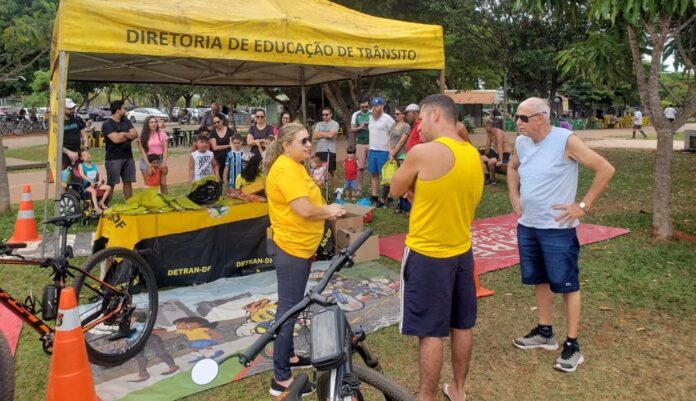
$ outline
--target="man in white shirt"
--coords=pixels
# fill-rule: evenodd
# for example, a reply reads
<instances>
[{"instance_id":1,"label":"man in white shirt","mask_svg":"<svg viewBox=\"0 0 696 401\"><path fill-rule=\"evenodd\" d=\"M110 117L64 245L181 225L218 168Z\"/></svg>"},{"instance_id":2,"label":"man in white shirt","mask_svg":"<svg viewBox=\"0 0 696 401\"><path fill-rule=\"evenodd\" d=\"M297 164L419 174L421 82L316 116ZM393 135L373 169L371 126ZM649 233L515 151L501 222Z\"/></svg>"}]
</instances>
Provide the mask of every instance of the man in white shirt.
<instances>
[{"instance_id":1,"label":"man in white shirt","mask_svg":"<svg viewBox=\"0 0 696 401\"><path fill-rule=\"evenodd\" d=\"M634 111L633 116L633 125L632 138L635 139L636 135L636 130L639 130L642 135L643 135L644 139L647 139L647 136L642 129L642 118L643 118L642 114L640 110L636 108Z\"/></svg>"},{"instance_id":2,"label":"man in white shirt","mask_svg":"<svg viewBox=\"0 0 696 401\"><path fill-rule=\"evenodd\" d=\"M378 198L378 190L381 179L381 174L382 168L389 158L389 150L388 146L389 132L395 123L394 119L383 111L383 108L385 103L382 97L377 96L371 100L372 110L372 114L368 125L369 135L368 171L371 175L371 189L372 201L378 208L384 206L383 200Z\"/></svg>"}]
</instances>

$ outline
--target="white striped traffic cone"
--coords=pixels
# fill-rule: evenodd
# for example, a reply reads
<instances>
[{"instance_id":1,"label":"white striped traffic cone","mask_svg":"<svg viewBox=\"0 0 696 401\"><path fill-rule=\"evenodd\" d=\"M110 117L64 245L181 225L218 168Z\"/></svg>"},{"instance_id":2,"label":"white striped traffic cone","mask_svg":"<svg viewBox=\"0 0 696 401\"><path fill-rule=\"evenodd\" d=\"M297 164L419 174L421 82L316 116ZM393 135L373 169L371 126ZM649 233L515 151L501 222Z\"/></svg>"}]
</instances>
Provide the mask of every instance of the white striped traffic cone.
<instances>
[{"instance_id":1,"label":"white striped traffic cone","mask_svg":"<svg viewBox=\"0 0 696 401\"><path fill-rule=\"evenodd\" d=\"M24 185L18 212L18 217L15 224L14 235L6 242L11 243L20 243L25 242L40 241L41 237L37 231L31 196L31 192L30 185Z\"/></svg>"},{"instance_id":2,"label":"white striped traffic cone","mask_svg":"<svg viewBox=\"0 0 696 401\"><path fill-rule=\"evenodd\" d=\"M68 287L61 290L55 335L46 395L46 401L101 401L95 391L93 379L88 359L87 351L77 308L76 295L73 288Z\"/></svg>"}]
</instances>

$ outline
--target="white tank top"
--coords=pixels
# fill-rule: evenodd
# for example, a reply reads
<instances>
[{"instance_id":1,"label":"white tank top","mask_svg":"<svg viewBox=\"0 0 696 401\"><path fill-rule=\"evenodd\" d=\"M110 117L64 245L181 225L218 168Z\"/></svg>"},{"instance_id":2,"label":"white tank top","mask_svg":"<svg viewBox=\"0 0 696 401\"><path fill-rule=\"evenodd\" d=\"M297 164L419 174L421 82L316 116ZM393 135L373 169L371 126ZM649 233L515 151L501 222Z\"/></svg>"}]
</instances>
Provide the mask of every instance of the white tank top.
<instances>
[{"instance_id":1,"label":"white tank top","mask_svg":"<svg viewBox=\"0 0 696 401\"><path fill-rule=\"evenodd\" d=\"M195 181L201 178L206 176L213 175L213 170L212 161L214 155L212 151L209 150L204 153L197 151L192 152L191 155L193 159L194 167L194 173L193 180Z\"/></svg>"}]
</instances>

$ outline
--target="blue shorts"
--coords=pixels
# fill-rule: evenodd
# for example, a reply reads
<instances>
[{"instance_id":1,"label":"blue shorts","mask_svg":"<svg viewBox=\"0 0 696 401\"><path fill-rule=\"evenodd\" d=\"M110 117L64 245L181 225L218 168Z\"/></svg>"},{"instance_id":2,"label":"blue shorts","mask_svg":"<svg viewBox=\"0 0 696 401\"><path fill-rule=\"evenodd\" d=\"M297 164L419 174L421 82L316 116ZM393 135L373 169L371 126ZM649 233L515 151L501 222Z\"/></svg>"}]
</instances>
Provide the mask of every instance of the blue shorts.
<instances>
[{"instance_id":1,"label":"blue shorts","mask_svg":"<svg viewBox=\"0 0 696 401\"><path fill-rule=\"evenodd\" d=\"M370 149L368 153L368 172L371 174L381 174L382 168L387 161L389 157L389 151L384 151L374 150Z\"/></svg>"},{"instance_id":2,"label":"blue shorts","mask_svg":"<svg viewBox=\"0 0 696 401\"><path fill-rule=\"evenodd\" d=\"M565 293L574 292L580 290L578 262L580 248L575 228L565 229L541 229L526 227L518 223L517 230L517 235L520 259L522 283L532 285L548 283L552 291L556 293Z\"/></svg>"},{"instance_id":3,"label":"blue shorts","mask_svg":"<svg viewBox=\"0 0 696 401\"><path fill-rule=\"evenodd\" d=\"M352 179L354 180L345 180L344 186L344 190L352 190L357 191L361 188L359 188L359 184L357 179Z\"/></svg>"},{"instance_id":4,"label":"blue shorts","mask_svg":"<svg viewBox=\"0 0 696 401\"><path fill-rule=\"evenodd\" d=\"M477 302L473 271L474 264L473 253L471 249L463 254L449 258L431 258L406 248L402 259L401 276L401 299L402 303L400 329L401 334L423 337L448 337L450 328L461 329L470 329L475 325L477 310Z\"/></svg>"}]
</instances>

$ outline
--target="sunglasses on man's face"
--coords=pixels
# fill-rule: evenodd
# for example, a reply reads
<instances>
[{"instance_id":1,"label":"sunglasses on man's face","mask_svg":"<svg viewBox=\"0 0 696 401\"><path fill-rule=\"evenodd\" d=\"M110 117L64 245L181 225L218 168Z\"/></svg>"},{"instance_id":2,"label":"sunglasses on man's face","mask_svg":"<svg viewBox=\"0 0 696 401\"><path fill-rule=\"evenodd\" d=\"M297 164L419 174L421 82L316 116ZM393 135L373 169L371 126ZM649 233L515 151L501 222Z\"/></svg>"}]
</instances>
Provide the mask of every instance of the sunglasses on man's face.
<instances>
[{"instance_id":1,"label":"sunglasses on man's face","mask_svg":"<svg viewBox=\"0 0 696 401\"><path fill-rule=\"evenodd\" d=\"M327 117L331 115L329 114L322 114L323 117Z\"/></svg>"},{"instance_id":2,"label":"sunglasses on man's face","mask_svg":"<svg viewBox=\"0 0 696 401\"><path fill-rule=\"evenodd\" d=\"M528 123L530 118L543 114L545 113L535 113L535 114L527 116L528 115L520 115L516 114L514 117L515 123L517 120L521 120L524 123Z\"/></svg>"}]
</instances>

